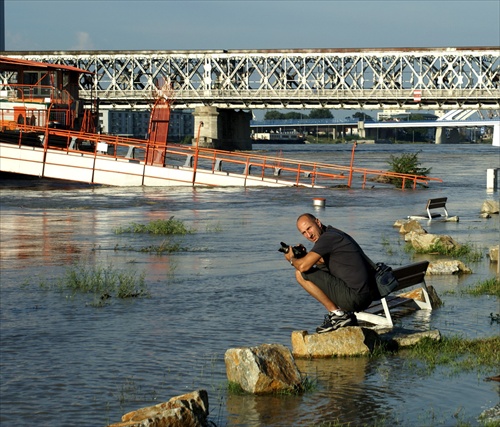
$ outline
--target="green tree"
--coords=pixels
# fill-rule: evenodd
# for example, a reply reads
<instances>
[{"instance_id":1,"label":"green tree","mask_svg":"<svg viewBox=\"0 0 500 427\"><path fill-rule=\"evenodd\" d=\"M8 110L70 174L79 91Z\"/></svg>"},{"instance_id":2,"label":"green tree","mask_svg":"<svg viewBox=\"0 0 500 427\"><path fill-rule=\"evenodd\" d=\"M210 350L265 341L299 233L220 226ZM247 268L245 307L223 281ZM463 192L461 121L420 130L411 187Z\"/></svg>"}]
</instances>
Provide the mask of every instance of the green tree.
<instances>
[{"instance_id":1,"label":"green tree","mask_svg":"<svg viewBox=\"0 0 500 427\"><path fill-rule=\"evenodd\" d=\"M329 109L312 109L309 115L309 118L313 119L317 119L334 118L334 117Z\"/></svg>"},{"instance_id":2,"label":"green tree","mask_svg":"<svg viewBox=\"0 0 500 427\"><path fill-rule=\"evenodd\" d=\"M303 114L301 114L297 112L287 112L289 113L285 113L284 116L285 119L299 119L303 118Z\"/></svg>"},{"instance_id":3,"label":"green tree","mask_svg":"<svg viewBox=\"0 0 500 427\"><path fill-rule=\"evenodd\" d=\"M266 112L264 116L264 120L282 120L284 117L283 113L280 112L276 110L270 110Z\"/></svg>"},{"instance_id":4,"label":"green tree","mask_svg":"<svg viewBox=\"0 0 500 427\"><path fill-rule=\"evenodd\" d=\"M359 120L365 121L369 120L372 121L373 119L371 116L363 112L357 112L353 114L352 117Z\"/></svg>"},{"instance_id":5,"label":"green tree","mask_svg":"<svg viewBox=\"0 0 500 427\"><path fill-rule=\"evenodd\" d=\"M424 168L420 167L420 162L418 158L418 152L416 153L405 153L398 157L398 156L391 155L388 163L390 167L388 171L405 174L410 174L424 176L428 176L432 168ZM402 187L402 178L392 178L391 181L396 187ZM405 188L409 188L414 184L409 180L405 180Z\"/></svg>"}]
</instances>

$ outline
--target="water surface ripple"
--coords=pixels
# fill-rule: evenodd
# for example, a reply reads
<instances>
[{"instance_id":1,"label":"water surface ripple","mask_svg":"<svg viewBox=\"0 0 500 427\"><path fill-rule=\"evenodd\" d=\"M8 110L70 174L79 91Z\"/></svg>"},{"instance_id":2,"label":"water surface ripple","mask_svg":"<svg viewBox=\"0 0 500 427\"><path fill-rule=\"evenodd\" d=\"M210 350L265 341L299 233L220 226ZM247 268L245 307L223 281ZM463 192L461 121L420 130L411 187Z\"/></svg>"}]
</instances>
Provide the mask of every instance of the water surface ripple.
<instances>
[{"instance_id":1,"label":"water surface ripple","mask_svg":"<svg viewBox=\"0 0 500 427\"><path fill-rule=\"evenodd\" d=\"M490 245L498 244L499 218L484 219L478 214L484 199L498 199L498 192L486 192L486 169L499 167L498 148L480 145L419 145L377 146L359 145L355 165L386 170L389 156L418 151L422 166L432 168L431 175L445 180L426 189L403 191L376 184L364 190L356 182L352 189L309 189L115 188L35 180L1 181L0 394L0 424L9 425L67 426L72 425L102 426L119 420L123 413L200 388L208 389L212 421L219 426L309 426L337 420L354 425L370 425L381 419L389 426L457 425L457 420L476 425L478 414L498 403L498 385L483 380L487 373L451 373L444 367L430 373L408 364L402 356L304 361L297 361L300 370L316 382L315 390L300 396L252 396L227 393L224 354L228 348L275 342L289 346L292 330L313 330L323 319L323 309L294 284L293 271L277 251L280 240L292 244L303 242L295 228L295 218L306 210L317 214L324 222L346 230L360 242L370 256L396 266L413 261L393 223L411 214L421 213L428 198L447 197L449 214L460 216L460 223L423 223L430 233L448 234L460 242L473 244L485 254ZM402 319L399 325L420 330L439 329L444 336L486 337L498 334L498 324L491 324L488 314L499 311L497 298L463 296L459 291L496 274L487 257L470 265L474 273L466 276L432 276L428 280L446 304L432 313L420 312ZM74 296L49 286L62 279L69 265L78 262L109 265L144 273L151 298L111 301L106 307L93 308L87 295ZM197 231L178 240L185 251L164 255L138 251L147 246L161 244L163 236L115 234L116 228L173 216ZM349 165L351 146L327 145L258 146L254 149L272 154L282 150L285 157ZM326 197L325 209L312 207L313 197Z\"/></svg>"}]
</instances>

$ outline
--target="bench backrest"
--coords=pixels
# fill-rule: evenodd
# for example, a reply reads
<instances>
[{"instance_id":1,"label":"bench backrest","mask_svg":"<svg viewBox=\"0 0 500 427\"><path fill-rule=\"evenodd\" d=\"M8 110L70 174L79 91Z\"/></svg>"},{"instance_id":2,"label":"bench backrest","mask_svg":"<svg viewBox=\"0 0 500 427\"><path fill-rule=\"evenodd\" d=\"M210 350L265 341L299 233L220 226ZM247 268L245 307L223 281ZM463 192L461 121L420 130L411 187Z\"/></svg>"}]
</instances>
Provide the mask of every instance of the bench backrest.
<instances>
[{"instance_id":1,"label":"bench backrest","mask_svg":"<svg viewBox=\"0 0 500 427\"><path fill-rule=\"evenodd\" d=\"M427 203L427 209L441 208L445 208L446 207L447 197L442 197L444 198L429 199Z\"/></svg>"},{"instance_id":2,"label":"bench backrest","mask_svg":"<svg viewBox=\"0 0 500 427\"><path fill-rule=\"evenodd\" d=\"M424 282L424 278L430 261L422 261L420 262L394 269L393 271L396 278L398 279L399 285L393 292L412 286L417 285Z\"/></svg>"}]
</instances>

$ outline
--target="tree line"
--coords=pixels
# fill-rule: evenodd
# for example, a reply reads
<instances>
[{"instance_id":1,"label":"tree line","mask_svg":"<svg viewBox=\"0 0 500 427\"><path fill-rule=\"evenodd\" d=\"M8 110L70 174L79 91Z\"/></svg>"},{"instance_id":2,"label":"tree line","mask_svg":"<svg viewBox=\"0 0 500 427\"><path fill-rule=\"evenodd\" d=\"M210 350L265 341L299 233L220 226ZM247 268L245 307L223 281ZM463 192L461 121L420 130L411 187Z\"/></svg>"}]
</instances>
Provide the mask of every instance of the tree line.
<instances>
[{"instance_id":1,"label":"tree line","mask_svg":"<svg viewBox=\"0 0 500 427\"><path fill-rule=\"evenodd\" d=\"M264 120L271 120L312 119L333 119L334 117L329 109L312 109L309 114L293 111L284 113L276 110L270 110L266 112L264 116ZM360 120L373 120L372 117L365 113L361 112L357 112L352 115L352 118Z\"/></svg>"}]
</instances>

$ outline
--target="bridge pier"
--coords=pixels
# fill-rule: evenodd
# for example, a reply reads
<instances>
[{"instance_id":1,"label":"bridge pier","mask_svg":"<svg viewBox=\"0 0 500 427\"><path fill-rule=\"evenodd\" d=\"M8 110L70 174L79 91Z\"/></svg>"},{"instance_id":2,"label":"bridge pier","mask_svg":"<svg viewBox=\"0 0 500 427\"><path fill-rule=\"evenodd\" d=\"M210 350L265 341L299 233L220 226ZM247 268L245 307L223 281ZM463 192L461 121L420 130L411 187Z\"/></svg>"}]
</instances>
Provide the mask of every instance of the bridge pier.
<instances>
[{"instance_id":1,"label":"bridge pier","mask_svg":"<svg viewBox=\"0 0 500 427\"><path fill-rule=\"evenodd\" d=\"M234 150L252 150L252 143L250 137L250 123L252 116L251 112L237 111L233 109L220 109L216 107L206 106L201 107L196 107L194 111L194 128L198 130L200 121L204 123L200 130L200 135L199 146L209 148L233 151ZM192 142L194 146L196 143L196 135Z\"/></svg>"},{"instance_id":2,"label":"bridge pier","mask_svg":"<svg viewBox=\"0 0 500 427\"><path fill-rule=\"evenodd\" d=\"M500 124L495 124L493 127L492 145L500 147Z\"/></svg>"},{"instance_id":3,"label":"bridge pier","mask_svg":"<svg viewBox=\"0 0 500 427\"><path fill-rule=\"evenodd\" d=\"M435 144L455 143L459 143L460 141L459 133L458 128L452 128L436 127L435 140ZM448 133L447 134L446 129L448 129Z\"/></svg>"}]
</instances>

